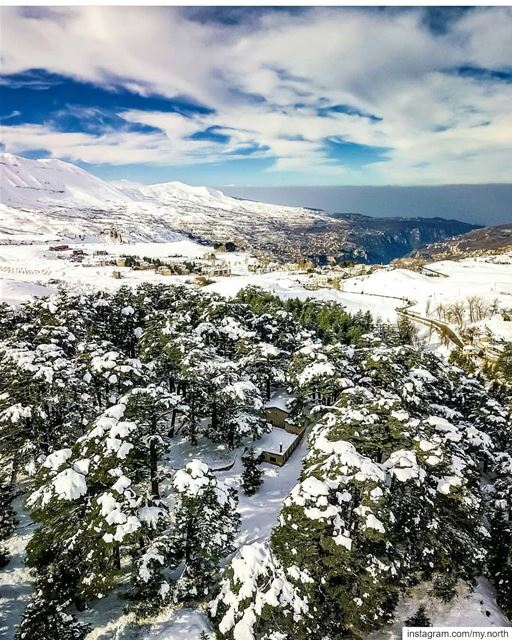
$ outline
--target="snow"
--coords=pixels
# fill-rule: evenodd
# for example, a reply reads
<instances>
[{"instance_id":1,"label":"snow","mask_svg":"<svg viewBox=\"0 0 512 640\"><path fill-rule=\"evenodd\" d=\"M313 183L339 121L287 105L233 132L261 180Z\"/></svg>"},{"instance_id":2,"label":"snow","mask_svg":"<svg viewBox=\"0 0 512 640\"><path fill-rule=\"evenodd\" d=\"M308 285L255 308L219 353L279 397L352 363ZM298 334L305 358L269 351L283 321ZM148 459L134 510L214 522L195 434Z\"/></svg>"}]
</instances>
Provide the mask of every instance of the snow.
<instances>
[{"instance_id":1,"label":"snow","mask_svg":"<svg viewBox=\"0 0 512 640\"><path fill-rule=\"evenodd\" d=\"M205 463L198 459L194 459L186 465L184 469L180 469L176 474L173 481L174 488L180 493L190 496L200 495L205 489L211 486L211 481L208 475L209 471L209 467Z\"/></svg>"},{"instance_id":2,"label":"snow","mask_svg":"<svg viewBox=\"0 0 512 640\"><path fill-rule=\"evenodd\" d=\"M213 633L206 617L196 610L187 608L183 608L176 611L171 615L167 612L167 618L152 625L150 629L137 635L140 640L194 640L198 639L201 632L205 631L210 639L213 640Z\"/></svg>"},{"instance_id":3,"label":"snow","mask_svg":"<svg viewBox=\"0 0 512 640\"><path fill-rule=\"evenodd\" d=\"M57 291L54 288L43 286L36 283L0 278L0 301L15 306L27 301L35 297L43 297L51 295Z\"/></svg>"},{"instance_id":4,"label":"snow","mask_svg":"<svg viewBox=\"0 0 512 640\"><path fill-rule=\"evenodd\" d=\"M53 486L60 499L72 501L77 499L87 493L87 487L84 475L70 468L58 473L53 480Z\"/></svg>"},{"instance_id":5,"label":"snow","mask_svg":"<svg viewBox=\"0 0 512 640\"><path fill-rule=\"evenodd\" d=\"M162 220L166 215L181 220L190 214L192 224L212 224L212 207L235 220L241 211L247 217L262 216L299 215L301 211L233 200L214 190L173 183L144 187L140 185L106 185L88 181L86 172L70 170L70 165L56 161L22 161L9 157L4 159L9 182L4 201L9 205L43 208L28 215L5 205L0 206L0 241L35 243L2 245L0 260L0 299L16 305L33 296L51 295L59 285L74 290L114 289L146 282L183 283L189 278L177 276L159 278L152 273L123 269L123 280L112 279L112 267L87 267L48 252L48 242L57 236L75 238L77 230L86 236L72 247L91 251L107 249L112 255L131 254L140 256L200 258L212 249L164 229ZM219 256L237 270L235 275L217 280L205 290L233 296L244 286L257 285L286 299L295 297L337 301L353 312L363 310L393 320L404 296L416 302L415 309L424 312L426 305L476 294L490 300L497 297L502 305L511 305L512 264L498 264L482 258L430 265L447 277L431 277L404 270L383 269L369 275L343 281L343 291L328 289L309 291L304 288L308 275L281 271L265 274L247 274L248 254L240 253ZM299 479L302 459L308 449L305 437L283 468L262 464L264 484L255 496L240 495L241 530L235 546L266 542L284 501ZM208 468L227 485L240 488L242 468L239 454L207 442L193 448L176 439L169 454L169 472L181 467L188 460L186 468L175 473L173 482L178 491L196 494L206 485ZM189 609L166 610L147 632L140 628L132 633L130 617L122 616L112 624L101 604L94 604L90 616L99 624L90 639L113 637L176 640L194 638L208 626L203 614ZM413 451L397 451L381 466L358 454L351 444L318 437L315 448L359 481L384 482L384 467L400 482L415 480L422 474ZM22 563L23 548L31 529L24 514L18 533L9 543L13 557L8 567L0 573L7 622L0 623L0 632L10 633L30 591L28 572ZM479 623L507 624L492 602L494 597L486 580L481 580L474 595L463 595L452 605L429 604L437 617L436 624L468 624L464 616ZM138 510L137 517L124 515L112 493L105 493L99 500L102 515L118 526L114 538L119 540L140 526L140 521L157 523L160 510L147 507ZM52 485L62 500L74 500L85 494L89 460L83 459L56 475ZM96 436L110 428L109 446L122 459L134 445L120 440L130 434L130 423L120 422L125 406L117 404L97 423ZM321 513L329 487L312 476L301 482L299 500L311 499L317 506L307 511L313 517ZM281 441L285 451L298 437L275 428L260 441L243 443L278 454ZM102 227L114 220L114 203L119 212L119 224L129 241L120 245L102 240ZM443 438L459 441L463 434L447 420L433 415L427 422ZM302 373L302 383L334 373L329 363L315 362ZM512 336L512 323L495 316L481 323L501 337ZM462 483L454 459L452 473L439 479L438 491L447 494ZM69 458L65 449L49 456L43 465L56 472ZM367 527L383 533L384 524L368 509L361 513ZM116 353L94 360L94 367L107 372L116 366ZM107 218L95 219L90 210L96 201L113 206ZM51 182L65 181L64 195L48 191L44 178L49 176ZM286 408L287 394L281 390L265 406ZM435 382L427 371L417 369L410 372L414 379L424 383ZM121 475L111 489L121 495L129 486L129 480ZM336 543L350 550L352 542L346 530L334 538ZM240 640L248 638L249 611L244 623L236 625ZM352 410L349 419L371 423L372 417ZM468 430L464 435L485 446L481 432ZM56 208L63 201L78 205L76 213ZM418 449L429 452L438 445L421 439ZM425 462L434 465L441 461L434 450ZM405 411L392 412L396 419L405 422L409 417ZM371 490L371 499L378 502L380 487ZM130 306L122 310L126 316L134 312ZM232 462L232 469L214 472ZM113 610L119 613L124 605L116 603ZM245 393L244 388L235 387L233 393ZM491 610L492 616L483 618L485 609ZM139 223L142 231L132 231ZM234 325L225 330L237 331Z\"/></svg>"},{"instance_id":6,"label":"snow","mask_svg":"<svg viewBox=\"0 0 512 640\"><path fill-rule=\"evenodd\" d=\"M440 479L438 483L437 490L441 493L447 495L451 492L453 487L457 488L461 486L462 482L462 478L459 476L452 475L454 476L445 476Z\"/></svg>"},{"instance_id":7,"label":"snow","mask_svg":"<svg viewBox=\"0 0 512 640\"><path fill-rule=\"evenodd\" d=\"M97 239L113 224L125 239L150 241L185 240L185 234L208 237L214 236L220 241L240 236L240 231L268 230L273 224L277 227L284 222L290 226L307 224L326 219L324 214L306 209L267 204L229 197L219 191L205 187L195 187L176 182L153 185L145 185L125 182L108 183L71 164L54 159L32 160L2 153L0 157L0 178L2 185L2 204L0 208L0 235L7 241L32 241L34 236Z\"/></svg>"},{"instance_id":8,"label":"snow","mask_svg":"<svg viewBox=\"0 0 512 640\"><path fill-rule=\"evenodd\" d=\"M319 362L315 362L305 368L298 377L298 385L301 387L305 386L317 378L327 378L335 375L335 368L331 363Z\"/></svg>"},{"instance_id":9,"label":"snow","mask_svg":"<svg viewBox=\"0 0 512 640\"><path fill-rule=\"evenodd\" d=\"M240 453L230 451L223 445L217 445L206 439L193 446L187 441L177 438L169 452L169 469L181 469L185 461L192 462L191 470L198 479L208 466L214 473L214 477L225 485L235 487L239 493L238 510L241 516L241 529L235 540L236 549L255 543L262 543L268 540L272 528L276 523L285 499L299 479L303 459L308 447L306 435L285 465L280 467L265 463L261 464L264 482L259 491L251 496L245 495L241 489L241 477L243 470ZM82 619L94 623L95 628L86 640L105 640L118 637L124 640L196 640L203 629L210 634L213 640L213 633L205 614L200 611L187 608L177 608L164 609L150 625L135 625L132 616L123 614L125 602L112 595L93 604L91 610L82 615ZM156 517L155 513L148 513L139 509L139 520ZM234 460L234 467L226 471L215 472L215 468L225 466ZM181 477L185 485L190 486L191 480ZM259 442L247 441L246 446L253 446Z\"/></svg>"},{"instance_id":10,"label":"snow","mask_svg":"<svg viewBox=\"0 0 512 640\"><path fill-rule=\"evenodd\" d=\"M23 507L23 498L19 497L13 503L19 522L16 531L7 542L6 546L10 556L10 560L7 566L0 570L0 637L9 640L14 640L15 626L18 622L32 592L30 569L24 563L26 546L30 540L34 530L34 525L29 516Z\"/></svg>"},{"instance_id":11,"label":"snow","mask_svg":"<svg viewBox=\"0 0 512 640\"><path fill-rule=\"evenodd\" d=\"M393 623L389 628L370 634L367 640L397 640L403 636L401 631L404 621L415 613L420 605L424 605L433 626L460 627L510 627L511 623L496 605L494 589L486 578L480 577L473 593L461 585L458 589L458 594L453 601L445 604L429 595L430 584L423 583L412 589L410 595L400 600L395 613L397 622Z\"/></svg>"},{"instance_id":12,"label":"snow","mask_svg":"<svg viewBox=\"0 0 512 640\"><path fill-rule=\"evenodd\" d=\"M236 586L236 593L231 590L227 581L222 581L220 595L212 602L211 609L215 615L219 601L228 607L219 625L219 630L224 634L232 630L234 640L251 640L255 638L253 628L256 618L256 614L260 614L265 606L278 607L293 611L294 617L307 611L307 603L301 599L295 588L288 580L284 570L274 556L268 545L260 543L253 544L242 547L232 562L233 580ZM236 615L239 604L247 600L250 602L237 621ZM306 582L311 581L305 573ZM250 601L254 598L254 604Z\"/></svg>"},{"instance_id":13,"label":"snow","mask_svg":"<svg viewBox=\"0 0 512 640\"><path fill-rule=\"evenodd\" d=\"M42 205L59 204L64 202L94 207L104 207L106 203L119 203L126 202L130 199L117 189L100 179L72 164L53 159L46 159L34 160L20 157L3 152L0 156L0 162L2 190L2 203L14 207L34 207L34 204Z\"/></svg>"},{"instance_id":14,"label":"snow","mask_svg":"<svg viewBox=\"0 0 512 640\"><path fill-rule=\"evenodd\" d=\"M420 480L424 479L425 473L419 466L414 451L407 450L401 449L403 450L394 451L389 457L384 466L395 478L401 482L405 482L413 479Z\"/></svg>"},{"instance_id":15,"label":"snow","mask_svg":"<svg viewBox=\"0 0 512 640\"><path fill-rule=\"evenodd\" d=\"M292 398L286 390L282 389L273 393L270 399L264 404L264 408L268 409L273 408L278 409L284 412L289 412L289 404Z\"/></svg>"},{"instance_id":16,"label":"snow","mask_svg":"<svg viewBox=\"0 0 512 640\"><path fill-rule=\"evenodd\" d=\"M43 464L43 466L51 469L55 471L60 467L71 457L72 453L71 449L68 448L57 451L53 453L48 456Z\"/></svg>"},{"instance_id":17,"label":"snow","mask_svg":"<svg viewBox=\"0 0 512 640\"><path fill-rule=\"evenodd\" d=\"M263 435L261 439L257 441L255 449L257 451L265 451L271 454L277 454L284 453L295 443L298 438L296 434L289 433L283 429L279 428L273 428L270 432Z\"/></svg>"}]
</instances>

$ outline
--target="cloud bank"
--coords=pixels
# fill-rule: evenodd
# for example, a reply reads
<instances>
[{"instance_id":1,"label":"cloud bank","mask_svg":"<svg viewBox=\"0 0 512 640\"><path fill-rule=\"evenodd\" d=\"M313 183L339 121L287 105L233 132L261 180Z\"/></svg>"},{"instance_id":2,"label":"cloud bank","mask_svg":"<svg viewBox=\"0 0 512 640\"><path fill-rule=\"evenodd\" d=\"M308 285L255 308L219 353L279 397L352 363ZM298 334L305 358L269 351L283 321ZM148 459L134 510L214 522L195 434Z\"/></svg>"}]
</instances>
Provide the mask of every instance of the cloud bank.
<instances>
[{"instance_id":1,"label":"cloud bank","mask_svg":"<svg viewBox=\"0 0 512 640\"><path fill-rule=\"evenodd\" d=\"M2 87L13 98L1 120L3 145L7 151L29 154L39 152L92 165L130 165L170 167L225 167L226 183L232 167L237 166L237 180L257 184L416 184L510 182L512 161L512 8L438 9L326 9L277 10L248 8L235 10L119 7L33 8L2 8Z\"/></svg>"}]
</instances>

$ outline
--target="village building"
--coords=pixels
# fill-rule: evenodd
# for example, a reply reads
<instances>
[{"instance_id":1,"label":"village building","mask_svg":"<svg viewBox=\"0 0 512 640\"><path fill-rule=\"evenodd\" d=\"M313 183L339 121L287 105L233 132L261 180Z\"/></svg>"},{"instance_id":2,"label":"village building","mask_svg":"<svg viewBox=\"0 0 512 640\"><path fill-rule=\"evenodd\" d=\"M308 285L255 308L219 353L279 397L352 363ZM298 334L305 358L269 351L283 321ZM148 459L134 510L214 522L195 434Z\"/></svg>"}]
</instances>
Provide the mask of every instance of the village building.
<instances>
[{"instance_id":1,"label":"village building","mask_svg":"<svg viewBox=\"0 0 512 640\"><path fill-rule=\"evenodd\" d=\"M290 409L290 404L293 399L283 388L275 392L269 401L264 405L263 409L265 418L271 423L273 428L271 432L264 435L262 439L258 442L258 448L264 461L281 466L285 463L298 445L305 431L305 427L304 423L296 424L289 419Z\"/></svg>"},{"instance_id":2,"label":"village building","mask_svg":"<svg viewBox=\"0 0 512 640\"><path fill-rule=\"evenodd\" d=\"M155 269L155 265L146 261L142 261L132 267L133 270L153 270Z\"/></svg>"},{"instance_id":3,"label":"village building","mask_svg":"<svg viewBox=\"0 0 512 640\"><path fill-rule=\"evenodd\" d=\"M173 275L173 272L169 266L164 265L157 268L156 273L163 276L169 276Z\"/></svg>"},{"instance_id":4,"label":"village building","mask_svg":"<svg viewBox=\"0 0 512 640\"><path fill-rule=\"evenodd\" d=\"M224 262L220 261L213 264L209 264L201 266L201 274L207 276L231 276L231 270L228 264Z\"/></svg>"},{"instance_id":5,"label":"village building","mask_svg":"<svg viewBox=\"0 0 512 640\"><path fill-rule=\"evenodd\" d=\"M336 272L320 272L322 273L315 274L313 278L314 283L320 288L332 288L341 289L341 280L340 273Z\"/></svg>"},{"instance_id":6,"label":"village building","mask_svg":"<svg viewBox=\"0 0 512 640\"><path fill-rule=\"evenodd\" d=\"M265 418L274 426L280 428L285 429L290 410L289 406L292 399L286 391L283 389L278 391L277 391L272 395L271 399L266 402L263 408Z\"/></svg>"},{"instance_id":7,"label":"village building","mask_svg":"<svg viewBox=\"0 0 512 640\"><path fill-rule=\"evenodd\" d=\"M283 466L293 452L297 448L302 436L291 433L279 428L273 428L272 431L266 434L258 441L258 445L255 449L256 453L261 455L261 459L266 462L280 466Z\"/></svg>"}]
</instances>

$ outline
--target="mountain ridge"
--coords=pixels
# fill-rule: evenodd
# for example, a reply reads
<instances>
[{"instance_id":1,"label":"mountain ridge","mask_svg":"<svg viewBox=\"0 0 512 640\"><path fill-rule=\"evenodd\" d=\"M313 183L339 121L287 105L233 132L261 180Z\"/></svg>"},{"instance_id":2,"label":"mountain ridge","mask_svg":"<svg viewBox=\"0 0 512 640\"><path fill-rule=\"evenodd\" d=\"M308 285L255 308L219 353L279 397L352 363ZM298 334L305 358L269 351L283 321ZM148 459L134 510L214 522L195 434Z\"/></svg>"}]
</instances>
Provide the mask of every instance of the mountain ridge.
<instances>
[{"instance_id":1,"label":"mountain ridge","mask_svg":"<svg viewBox=\"0 0 512 640\"><path fill-rule=\"evenodd\" d=\"M318 209L274 205L231 197L214 188L192 186L176 181L147 185L129 181L107 182L70 163L54 159L29 159L9 154L0 154L0 176L2 188L0 218L0 235L11 236L21 233L41 234L51 232L64 237L84 237L101 235L109 227L116 227L126 240L164 242L180 234L202 241L217 242L234 241L238 247L282 259L294 259L307 256L322 264L329 258L362 262L387 262L423 245L471 230L477 226L453 220L429 219L375 218L356 213L331 215ZM23 210L31 211L31 216L22 215Z\"/></svg>"}]
</instances>

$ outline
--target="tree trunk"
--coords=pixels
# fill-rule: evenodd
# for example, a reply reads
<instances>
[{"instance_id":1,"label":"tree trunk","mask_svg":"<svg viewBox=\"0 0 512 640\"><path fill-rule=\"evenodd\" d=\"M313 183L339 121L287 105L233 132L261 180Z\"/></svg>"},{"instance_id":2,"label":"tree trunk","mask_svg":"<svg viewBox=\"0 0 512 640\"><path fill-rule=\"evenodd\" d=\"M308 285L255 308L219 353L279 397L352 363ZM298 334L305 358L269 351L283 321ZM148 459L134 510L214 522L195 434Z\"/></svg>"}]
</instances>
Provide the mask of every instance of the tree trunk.
<instances>
[{"instance_id":1,"label":"tree trunk","mask_svg":"<svg viewBox=\"0 0 512 640\"><path fill-rule=\"evenodd\" d=\"M171 419L171 424L170 429L168 433L168 437L170 438L174 437L175 433L175 425L177 412L177 408L172 410Z\"/></svg>"},{"instance_id":2,"label":"tree trunk","mask_svg":"<svg viewBox=\"0 0 512 640\"><path fill-rule=\"evenodd\" d=\"M191 399L190 430L190 441L192 445L197 445L196 424L195 400L195 394L193 394Z\"/></svg>"},{"instance_id":3,"label":"tree trunk","mask_svg":"<svg viewBox=\"0 0 512 640\"><path fill-rule=\"evenodd\" d=\"M150 444L150 466L151 488L151 492L153 497L160 498L159 492L158 469L158 460L156 440L153 437Z\"/></svg>"},{"instance_id":4,"label":"tree trunk","mask_svg":"<svg viewBox=\"0 0 512 640\"><path fill-rule=\"evenodd\" d=\"M116 544L113 549L113 553L114 567L118 570L122 569L121 568L120 549L119 544Z\"/></svg>"}]
</instances>

